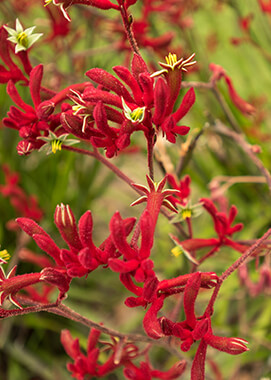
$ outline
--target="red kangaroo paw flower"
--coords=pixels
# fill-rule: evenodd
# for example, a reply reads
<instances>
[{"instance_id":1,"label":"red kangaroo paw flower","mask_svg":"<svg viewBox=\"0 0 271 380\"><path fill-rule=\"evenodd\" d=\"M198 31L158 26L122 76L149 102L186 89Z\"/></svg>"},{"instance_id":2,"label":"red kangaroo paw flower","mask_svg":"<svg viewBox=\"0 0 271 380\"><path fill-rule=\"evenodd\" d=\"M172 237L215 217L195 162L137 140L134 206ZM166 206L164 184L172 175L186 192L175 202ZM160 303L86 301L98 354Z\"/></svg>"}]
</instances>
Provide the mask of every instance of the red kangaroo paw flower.
<instances>
[{"instance_id":1,"label":"red kangaroo paw flower","mask_svg":"<svg viewBox=\"0 0 271 380\"><path fill-rule=\"evenodd\" d=\"M126 236L123 221L119 213L120 212L116 212L111 219L110 224L110 228L112 235L112 236L114 243L119 251L123 254L126 259L129 260L133 259L137 257L137 253L134 249L130 247L126 240Z\"/></svg>"},{"instance_id":2,"label":"red kangaroo paw flower","mask_svg":"<svg viewBox=\"0 0 271 380\"><path fill-rule=\"evenodd\" d=\"M157 297L157 289L159 282L159 280L155 277L153 277L145 282L142 295L144 299L148 302L154 302Z\"/></svg>"},{"instance_id":3,"label":"red kangaroo paw flower","mask_svg":"<svg viewBox=\"0 0 271 380\"><path fill-rule=\"evenodd\" d=\"M146 64L142 57L135 53L133 56L132 62L131 65L131 70L133 75L138 82L139 82L139 75L143 73L148 73L148 69Z\"/></svg>"},{"instance_id":4,"label":"red kangaroo paw flower","mask_svg":"<svg viewBox=\"0 0 271 380\"><path fill-rule=\"evenodd\" d=\"M41 271L40 275L41 273L40 279L46 281L46 282L55 286L59 289L60 293L58 298L60 301L64 297L66 292L69 290L69 286L71 281L71 279L67 274L65 270L58 269L54 268L50 267L52 268L45 268Z\"/></svg>"},{"instance_id":5,"label":"red kangaroo paw flower","mask_svg":"<svg viewBox=\"0 0 271 380\"><path fill-rule=\"evenodd\" d=\"M66 329L61 331L61 335L60 337L61 343L63 346L66 352L71 358L75 360L78 357L76 356L80 356L81 351L80 353L79 338L73 339L69 330Z\"/></svg>"},{"instance_id":6,"label":"red kangaroo paw flower","mask_svg":"<svg viewBox=\"0 0 271 380\"><path fill-rule=\"evenodd\" d=\"M91 211L86 211L81 217L79 220L78 225L80 240L82 243L84 247L94 248L96 246L94 246L92 238L93 222Z\"/></svg>"},{"instance_id":7,"label":"red kangaroo paw flower","mask_svg":"<svg viewBox=\"0 0 271 380\"><path fill-rule=\"evenodd\" d=\"M151 371L151 375L156 378L163 380L173 380L179 378L184 372L186 368L186 362L187 361L183 360L179 362L178 362L171 367L168 371L164 371L153 370Z\"/></svg>"},{"instance_id":8,"label":"red kangaroo paw flower","mask_svg":"<svg viewBox=\"0 0 271 380\"><path fill-rule=\"evenodd\" d=\"M48 236L41 234L33 234L32 237L35 241L38 246L55 260L56 263L61 266L63 265L63 261L60 258L60 250L52 239Z\"/></svg>"},{"instance_id":9,"label":"red kangaroo paw flower","mask_svg":"<svg viewBox=\"0 0 271 380\"><path fill-rule=\"evenodd\" d=\"M43 66L40 64L31 70L30 77L29 87L31 95L35 108L41 103L41 99L40 94L41 84L43 73Z\"/></svg>"},{"instance_id":10,"label":"red kangaroo paw flower","mask_svg":"<svg viewBox=\"0 0 271 380\"><path fill-rule=\"evenodd\" d=\"M108 89L114 92L121 97L122 97L128 102L134 103L133 102L133 100L129 93L123 84L111 74L110 74L104 70L99 68L95 68L86 72L86 74L90 79Z\"/></svg>"},{"instance_id":11,"label":"red kangaroo paw flower","mask_svg":"<svg viewBox=\"0 0 271 380\"><path fill-rule=\"evenodd\" d=\"M154 301L148 311L147 311L143 320L143 326L147 335L154 339L160 339L164 334L158 319L157 320L157 315L159 311L163 306L164 301L163 297L160 297Z\"/></svg>"},{"instance_id":12,"label":"red kangaroo paw flower","mask_svg":"<svg viewBox=\"0 0 271 380\"><path fill-rule=\"evenodd\" d=\"M45 236L50 239L50 237L36 222L31 219L27 218L17 218L16 221L17 223L23 231L27 234L32 237L35 234L37 234Z\"/></svg>"},{"instance_id":13,"label":"red kangaroo paw flower","mask_svg":"<svg viewBox=\"0 0 271 380\"><path fill-rule=\"evenodd\" d=\"M111 269L115 272L122 273L128 273L132 272L136 269L137 269L139 265L139 261L134 259L131 259L127 261L124 261L117 259L110 258L108 261L108 264Z\"/></svg>"},{"instance_id":14,"label":"red kangaroo paw flower","mask_svg":"<svg viewBox=\"0 0 271 380\"><path fill-rule=\"evenodd\" d=\"M190 278L187 282L184 293L184 309L186 317L186 321L189 326L190 326L193 330L197 322L194 309L196 299L200 288L201 282L201 273L199 272L195 272Z\"/></svg>"},{"instance_id":15,"label":"red kangaroo paw flower","mask_svg":"<svg viewBox=\"0 0 271 380\"><path fill-rule=\"evenodd\" d=\"M234 104L243 114L247 115L251 114L255 112L255 107L248 103L239 96L236 91L234 87L231 79L226 73L223 67L220 66L212 63L208 66L213 73L211 80L211 81L215 82L223 77L225 81L228 88L229 94L231 99Z\"/></svg>"},{"instance_id":16,"label":"red kangaroo paw flower","mask_svg":"<svg viewBox=\"0 0 271 380\"><path fill-rule=\"evenodd\" d=\"M155 86L154 93L154 112L152 118L154 124L158 127L162 124L165 118L166 114L167 107L166 107L169 95L169 89L164 79L162 78L158 78L158 79Z\"/></svg>"},{"instance_id":17,"label":"red kangaroo paw flower","mask_svg":"<svg viewBox=\"0 0 271 380\"><path fill-rule=\"evenodd\" d=\"M153 245L153 229L152 220L148 210L146 208L145 210L141 216L140 221L141 240L141 244L138 257L142 260L148 258L150 255L151 249Z\"/></svg>"},{"instance_id":18,"label":"red kangaroo paw flower","mask_svg":"<svg viewBox=\"0 0 271 380\"><path fill-rule=\"evenodd\" d=\"M113 69L120 78L121 79L129 86L132 91L135 101L139 106L144 106L144 104L142 101L142 92L140 87L137 81L130 71L126 67L122 66L117 66L113 67Z\"/></svg>"},{"instance_id":19,"label":"red kangaroo paw flower","mask_svg":"<svg viewBox=\"0 0 271 380\"><path fill-rule=\"evenodd\" d=\"M189 89L185 95L179 108L176 112L172 115L176 123L180 121L188 112L191 108L195 102L196 99L194 89L192 88L190 89Z\"/></svg>"},{"instance_id":20,"label":"red kangaroo paw flower","mask_svg":"<svg viewBox=\"0 0 271 380\"><path fill-rule=\"evenodd\" d=\"M192 366L191 371L191 380L205 380L205 361L207 349L207 343L202 339L197 350Z\"/></svg>"},{"instance_id":21,"label":"red kangaroo paw flower","mask_svg":"<svg viewBox=\"0 0 271 380\"><path fill-rule=\"evenodd\" d=\"M153 88L154 81L153 78L151 78L149 73L145 72L139 75L139 83L142 89L143 93L143 100L145 105L149 107L151 107L152 106L154 97Z\"/></svg>"}]
</instances>

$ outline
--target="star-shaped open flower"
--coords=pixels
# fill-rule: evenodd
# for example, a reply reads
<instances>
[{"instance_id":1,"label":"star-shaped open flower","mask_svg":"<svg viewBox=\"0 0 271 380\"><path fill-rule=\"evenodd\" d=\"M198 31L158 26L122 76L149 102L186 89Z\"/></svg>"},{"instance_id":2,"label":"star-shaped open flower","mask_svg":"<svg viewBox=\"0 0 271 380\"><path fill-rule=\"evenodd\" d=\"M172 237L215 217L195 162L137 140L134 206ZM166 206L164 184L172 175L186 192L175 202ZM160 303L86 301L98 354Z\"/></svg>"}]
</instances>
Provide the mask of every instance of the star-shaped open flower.
<instances>
[{"instance_id":1,"label":"star-shaped open flower","mask_svg":"<svg viewBox=\"0 0 271 380\"><path fill-rule=\"evenodd\" d=\"M17 54L18 52L26 50L32 46L43 34L37 33L33 34L33 32L36 27L36 26L31 27L24 30L18 18L16 20L16 27L15 29L5 26L4 27L10 35L7 39L12 42L16 44L15 49L15 53Z\"/></svg>"},{"instance_id":2,"label":"star-shaped open flower","mask_svg":"<svg viewBox=\"0 0 271 380\"><path fill-rule=\"evenodd\" d=\"M167 177L164 177L161 181L157 183L152 180L147 174L146 176L147 180L149 187L149 188L143 185L139 184L133 184L133 188L134 187L139 190L146 194L142 196L130 204L133 206L139 204L143 202L147 202L151 198L151 194L152 194L156 193L156 198L160 197L160 202L156 202L156 205L160 204L159 210L161 206L164 206L176 213L177 211L175 207L173 205L168 199L168 197L174 194L178 194L180 190L172 189L163 189L167 179ZM159 194L160 196L157 195Z\"/></svg>"},{"instance_id":3,"label":"star-shaped open flower","mask_svg":"<svg viewBox=\"0 0 271 380\"><path fill-rule=\"evenodd\" d=\"M138 107L132 110L125 102L122 96L122 102L124 114L125 118L133 123L141 123L144 119L145 115L145 111L146 107Z\"/></svg>"},{"instance_id":4,"label":"star-shaped open flower","mask_svg":"<svg viewBox=\"0 0 271 380\"><path fill-rule=\"evenodd\" d=\"M51 131L49 131L49 135L45 137L38 137L38 139L45 141L45 144L38 150L41 151L47 151L47 155L53 153L55 154L57 150L61 151L62 147L62 145L64 142L66 146L75 145L73 144L79 143L79 140L73 139L68 139L66 138L70 135L68 134L63 134L59 136L58 136L54 133Z\"/></svg>"}]
</instances>

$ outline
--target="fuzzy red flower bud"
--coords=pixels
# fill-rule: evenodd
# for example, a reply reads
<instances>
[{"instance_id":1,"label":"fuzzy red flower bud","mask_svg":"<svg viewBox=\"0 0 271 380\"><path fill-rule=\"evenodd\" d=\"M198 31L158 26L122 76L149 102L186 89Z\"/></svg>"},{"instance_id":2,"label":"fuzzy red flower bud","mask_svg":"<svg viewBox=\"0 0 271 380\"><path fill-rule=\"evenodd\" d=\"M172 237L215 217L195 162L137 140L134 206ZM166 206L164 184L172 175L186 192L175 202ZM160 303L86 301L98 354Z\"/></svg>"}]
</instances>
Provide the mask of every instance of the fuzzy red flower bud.
<instances>
[{"instance_id":1,"label":"fuzzy red flower bud","mask_svg":"<svg viewBox=\"0 0 271 380\"><path fill-rule=\"evenodd\" d=\"M222 351L232 355L236 355L240 354L249 350L247 346L248 342L246 340L239 338L232 338L215 336L211 334L207 334L204 338L207 343L207 344L220 351Z\"/></svg>"},{"instance_id":2,"label":"fuzzy red flower bud","mask_svg":"<svg viewBox=\"0 0 271 380\"><path fill-rule=\"evenodd\" d=\"M55 286L59 289L60 293L60 294L59 298L62 299L65 293L69 290L69 286L71 279L66 273L66 271L50 267L43 269L40 274L41 274L40 279L45 281Z\"/></svg>"},{"instance_id":3,"label":"fuzzy red flower bud","mask_svg":"<svg viewBox=\"0 0 271 380\"><path fill-rule=\"evenodd\" d=\"M142 73L148 73L148 69L146 64L145 62L141 56L137 54L134 54L132 61L131 68L133 76L135 77L138 82L139 80L139 75Z\"/></svg>"},{"instance_id":4,"label":"fuzzy red flower bud","mask_svg":"<svg viewBox=\"0 0 271 380\"><path fill-rule=\"evenodd\" d=\"M79 249L83 248L79 237L75 220L74 216L69 206L70 205L66 205L62 204L59 207L59 204L56 208L54 217L55 223L59 230L63 238L71 248Z\"/></svg>"},{"instance_id":5,"label":"fuzzy red flower bud","mask_svg":"<svg viewBox=\"0 0 271 380\"><path fill-rule=\"evenodd\" d=\"M52 101L48 100L47 100L38 105L36 112L37 116L40 120L47 120L52 113L53 113L55 109L55 105Z\"/></svg>"}]
</instances>

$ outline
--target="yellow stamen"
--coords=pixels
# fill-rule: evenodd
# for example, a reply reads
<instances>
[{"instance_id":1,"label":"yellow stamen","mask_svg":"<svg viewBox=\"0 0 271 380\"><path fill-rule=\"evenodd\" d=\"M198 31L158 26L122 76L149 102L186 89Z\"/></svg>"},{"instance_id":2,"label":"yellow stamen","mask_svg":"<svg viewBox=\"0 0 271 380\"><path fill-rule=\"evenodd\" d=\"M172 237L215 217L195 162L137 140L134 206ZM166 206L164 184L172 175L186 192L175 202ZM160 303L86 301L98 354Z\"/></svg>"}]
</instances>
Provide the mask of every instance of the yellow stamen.
<instances>
[{"instance_id":1,"label":"yellow stamen","mask_svg":"<svg viewBox=\"0 0 271 380\"><path fill-rule=\"evenodd\" d=\"M183 209L181 213L182 213L182 218L184 219L191 218L192 214L192 210L190 209Z\"/></svg>"},{"instance_id":2,"label":"yellow stamen","mask_svg":"<svg viewBox=\"0 0 271 380\"><path fill-rule=\"evenodd\" d=\"M72 107L73 113L73 115L78 115L76 114L84 108L84 107L78 104L74 105Z\"/></svg>"},{"instance_id":3,"label":"yellow stamen","mask_svg":"<svg viewBox=\"0 0 271 380\"><path fill-rule=\"evenodd\" d=\"M58 140L54 140L53 142L52 140L52 153L54 153L55 154L57 150L61 151L62 147L60 146L62 146L62 142Z\"/></svg>"},{"instance_id":4,"label":"yellow stamen","mask_svg":"<svg viewBox=\"0 0 271 380\"><path fill-rule=\"evenodd\" d=\"M174 65L177 61L177 55L175 54L169 53L168 56L165 57L166 63L171 66L173 67Z\"/></svg>"},{"instance_id":5,"label":"yellow stamen","mask_svg":"<svg viewBox=\"0 0 271 380\"><path fill-rule=\"evenodd\" d=\"M171 251L172 255L176 257L177 257L183 253L183 250L178 246L174 247Z\"/></svg>"},{"instance_id":6,"label":"yellow stamen","mask_svg":"<svg viewBox=\"0 0 271 380\"><path fill-rule=\"evenodd\" d=\"M19 33L17 37L17 40L20 45L27 46L27 34L23 31L24 32Z\"/></svg>"},{"instance_id":7,"label":"yellow stamen","mask_svg":"<svg viewBox=\"0 0 271 380\"><path fill-rule=\"evenodd\" d=\"M45 0L45 2L44 7L48 6L53 0Z\"/></svg>"},{"instance_id":8,"label":"yellow stamen","mask_svg":"<svg viewBox=\"0 0 271 380\"><path fill-rule=\"evenodd\" d=\"M6 261L8 261L10 259L10 255L6 249L5 249L1 251L0 252L0 258L1 258Z\"/></svg>"},{"instance_id":9,"label":"yellow stamen","mask_svg":"<svg viewBox=\"0 0 271 380\"><path fill-rule=\"evenodd\" d=\"M142 117L144 110L144 108L136 108L136 109L132 111L130 115L132 119L132 120L136 121L140 119Z\"/></svg>"}]
</instances>

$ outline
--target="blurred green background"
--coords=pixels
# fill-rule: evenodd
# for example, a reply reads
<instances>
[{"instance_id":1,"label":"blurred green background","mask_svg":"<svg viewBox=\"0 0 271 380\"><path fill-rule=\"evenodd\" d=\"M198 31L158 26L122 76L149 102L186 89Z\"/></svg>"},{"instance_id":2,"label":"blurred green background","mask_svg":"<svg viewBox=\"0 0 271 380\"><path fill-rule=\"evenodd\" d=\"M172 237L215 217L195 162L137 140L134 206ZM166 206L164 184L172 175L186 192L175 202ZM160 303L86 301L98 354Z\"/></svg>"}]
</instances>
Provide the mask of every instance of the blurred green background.
<instances>
[{"instance_id":1,"label":"blurred green background","mask_svg":"<svg viewBox=\"0 0 271 380\"><path fill-rule=\"evenodd\" d=\"M211 62L224 66L239 95L256 106L256 116L244 117L232 103L223 82L217 84L231 115L250 143L260 145L263 152L258 156L270 170L271 104L271 16L262 12L256 0L236 1L197 0L185 8L183 19L191 26L170 23L165 12L151 15L149 35L155 37L170 31L175 34L169 49L172 53L181 51L186 57L196 52L197 70L184 76L184 80L208 82L211 74L208 67ZM94 240L99 245L108 234L108 222L115 211L119 210L123 217L139 216L144 206L128 207L138 195L100 163L89 157L78 156L71 152L63 151L47 156L42 152L35 152L27 157L19 157L15 149L20 137L16 131L5 128L0 123L0 164L7 163L12 170L20 173L20 184L25 191L36 196L44 213L42 225L63 248L63 244L53 222L53 216L56 205L62 203L70 205L77 219L88 209L92 209L94 222ZM36 32L45 34L32 50L30 56L33 65L43 62L45 70L43 85L57 91L72 83L85 81L84 72L93 67L101 67L112 73L112 66L124 64L129 58L126 53L117 50L116 45L119 37L111 31L120 20L116 12L104 12L76 5L69 12L72 19L70 35L54 39L53 43L45 42L51 31L47 15L40 1L30 2L23 12L14 10L14 4L7 0L1 0L0 5L0 20L12 27L17 16L26 27L37 25ZM64 366L68 360L59 340L60 329L69 328L74 336L79 336L82 347L86 347L88 329L53 315L42 313L4 320L0 325L0 380L61 380L71 378ZM216 335L243 337L250 342L250 352L235 357L209 349L210 358L215 358L225 379L252 379L271 378L271 322L271 301L266 293L252 299L234 273L223 286L215 307L213 326ZM205 89L196 89L196 103L183 123L191 127L191 134L204 128L190 160L181 175L190 174L192 181L191 203L196 203L200 197L210 197L209 183L215 176L260 176L259 171L235 141L214 132L216 119L229 126L227 118L213 93ZM141 323L144 312L140 309L128 309L122 304L128 293L119 282L117 275L106 269L98 269L86 279L74 279L65 304L91 319L122 331L142 331ZM236 221L244 223L244 229L237 235L240 240L259 238L270 226L270 195L266 184L236 183L226 193L230 204L235 204L239 211ZM177 232L162 215L157 226L155 246L152 253L159 278L168 278L187 272L188 264L185 258L171 256L173 244L168 234ZM146 152L142 136L133 134L132 144L141 148L138 153L121 155L111 160L137 183L145 184L146 166ZM12 254L16 246L16 234L6 229L6 223L17 216L8 201L0 195L0 245ZM237 252L224 248L203 265L201 271L215 271L220 275L238 256ZM204 213L193 221L195 237L214 237L212 219ZM167 368L177 360L163 350L155 347L152 356L154 368ZM141 53L150 66L158 69L158 63L164 57L148 47L141 47ZM167 152L174 164L178 163L182 145L187 140L179 137L176 145L167 144ZM12 102L6 94L6 85L0 85L0 116L5 117ZM250 31L247 35L240 26L240 19L252 14ZM32 264L19 263L18 274L40 270ZM136 21L141 15L142 2L138 1L130 10ZM208 301L210 292L202 293L198 306L200 314ZM32 103L27 87L17 86L25 101ZM259 278L253 262L249 267L253 280ZM157 163L154 175L158 181L164 176ZM233 37L247 40L236 46L230 41ZM123 379L122 372L118 371L107 379ZM183 355L190 363L196 348ZM207 379L215 378L207 365ZM40 252L33 242L28 246L35 251ZM169 301L166 306L170 311L174 301ZM4 182L3 172L0 172L0 184ZM180 101L187 90L183 88ZM188 371L182 378L189 379Z\"/></svg>"}]
</instances>

